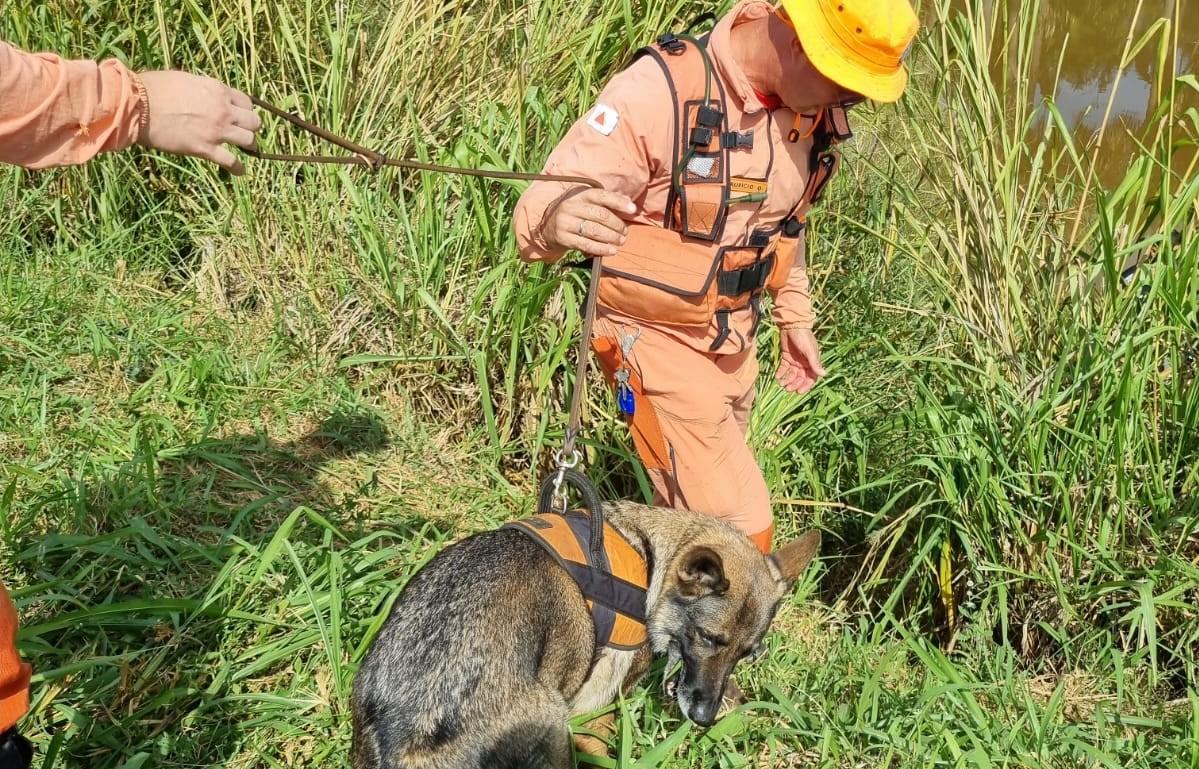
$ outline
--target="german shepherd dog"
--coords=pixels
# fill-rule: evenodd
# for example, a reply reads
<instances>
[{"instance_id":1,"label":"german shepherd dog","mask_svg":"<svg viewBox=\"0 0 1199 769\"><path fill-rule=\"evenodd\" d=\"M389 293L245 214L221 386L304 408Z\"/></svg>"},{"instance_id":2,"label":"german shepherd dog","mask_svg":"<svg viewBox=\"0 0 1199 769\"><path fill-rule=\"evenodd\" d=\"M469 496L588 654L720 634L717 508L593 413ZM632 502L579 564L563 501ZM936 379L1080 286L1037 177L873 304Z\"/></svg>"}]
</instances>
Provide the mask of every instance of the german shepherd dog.
<instances>
[{"instance_id":1,"label":"german shepherd dog","mask_svg":"<svg viewBox=\"0 0 1199 769\"><path fill-rule=\"evenodd\" d=\"M570 717L604 708L643 677L655 654L666 656L668 672L683 667L664 687L686 717L703 727L713 724L731 672L739 661L757 654L778 607L820 547L819 531L811 531L764 557L737 528L707 515L619 502L604 505L604 517L646 561L648 576L646 614L649 643L635 652L597 646L592 616L581 590L557 560L524 533L506 528L474 534L441 551L407 583L357 672L352 691L353 765L358 769L566 769L571 766Z\"/></svg>"}]
</instances>

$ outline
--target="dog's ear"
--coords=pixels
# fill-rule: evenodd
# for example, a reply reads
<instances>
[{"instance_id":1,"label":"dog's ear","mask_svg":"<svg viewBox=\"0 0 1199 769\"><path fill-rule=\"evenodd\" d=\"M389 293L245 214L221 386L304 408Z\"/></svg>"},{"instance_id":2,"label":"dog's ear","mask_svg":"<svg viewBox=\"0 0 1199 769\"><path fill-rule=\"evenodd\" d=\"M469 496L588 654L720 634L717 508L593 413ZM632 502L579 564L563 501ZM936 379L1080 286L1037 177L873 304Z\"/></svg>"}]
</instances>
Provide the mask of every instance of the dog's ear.
<instances>
[{"instance_id":1,"label":"dog's ear","mask_svg":"<svg viewBox=\"0 0 1199 769\"><path fill-rule=\"evenodd\" d=\"M819 550L821 542L821 533L817 530L812 530L789 542L768 556L780 573L784 582L789 589L804 571Z\"/></svg>"},{"instance_id":2,"label":"dog's ear","mask_svg":"<svg viewBox=\"0 0 1199 769\"><path fill-rule=\"evenodd\" d=\"M698 598L714 593L719 594L727 590L728 582L724 575L722 559L716 552L707 547L697 546L685 554L680 563L678 574L680 591L685 597Z\"/></svg>"}]
</instances>

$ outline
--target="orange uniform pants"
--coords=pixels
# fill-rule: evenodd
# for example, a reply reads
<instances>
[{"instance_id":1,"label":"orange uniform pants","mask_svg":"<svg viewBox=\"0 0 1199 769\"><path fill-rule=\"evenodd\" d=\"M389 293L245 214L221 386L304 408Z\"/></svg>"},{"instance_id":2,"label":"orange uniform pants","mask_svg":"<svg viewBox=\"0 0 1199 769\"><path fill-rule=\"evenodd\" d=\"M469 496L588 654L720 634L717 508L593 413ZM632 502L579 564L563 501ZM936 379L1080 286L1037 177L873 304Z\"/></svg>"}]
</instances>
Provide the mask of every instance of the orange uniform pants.
<instances>
[{"instance_id":1,"label":"orange uniform pants","mask_svg":"<svg viewBox=\"0 0 1199 769\"><path fill-rule=\"evenodd\" d=\"M6 589L0 583L0 735L12 727L27 712L29 697L29 685L31 673L30 665L22 662L16 648L17 614Z\"/></svg>"},{"instance_id":2,"label":"orange uniform pants","mask_svg":"<svg viewBox=\"0 0 1199 769\"><path fill-rule=\"evenodd\" d=\"M726 520L745 532L762 552L770 552L773 524L769 495L765 480L747 441L747 428L759 368L754 347L732 354L701 352L650 326L625 322L602 316L596 318L592 345L610 384L615 387L616 371L625 368L636 399L633 417L628 422L635 447L654 485L655 504L708 514Z\"/></svg>"}]
</instances>

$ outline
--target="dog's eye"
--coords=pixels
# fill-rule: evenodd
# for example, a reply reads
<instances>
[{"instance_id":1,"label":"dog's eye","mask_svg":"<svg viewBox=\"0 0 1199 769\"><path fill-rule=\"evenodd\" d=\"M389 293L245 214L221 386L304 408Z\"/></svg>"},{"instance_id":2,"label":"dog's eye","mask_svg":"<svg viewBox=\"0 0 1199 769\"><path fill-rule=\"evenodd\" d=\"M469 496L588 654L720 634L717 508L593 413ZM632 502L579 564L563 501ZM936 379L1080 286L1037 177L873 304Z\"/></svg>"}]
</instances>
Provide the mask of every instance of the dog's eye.
<instances>
[{"instance_id":1,"label":"dog's eye","mask_svg":"<svg viewBox=\"0 0 1199 769\"><path fill-rule=\"evenodd\" d=\"M703 630L698 630L697 632L700 640L706 645L712 648L719 648L724 646L727 644L727 640L721 637Z\"/></svg>"},{"instance_id":2,"label":"dog's eye","mask_svg":"<svg viewBox=\"0 0 1199 769\"><path fill-rule=\"evenodd\" d=\"M761 658L765 650L764 644L759 643L744 652L741 658L749 662L754 662Z\"/></svg>"}]
</instances>

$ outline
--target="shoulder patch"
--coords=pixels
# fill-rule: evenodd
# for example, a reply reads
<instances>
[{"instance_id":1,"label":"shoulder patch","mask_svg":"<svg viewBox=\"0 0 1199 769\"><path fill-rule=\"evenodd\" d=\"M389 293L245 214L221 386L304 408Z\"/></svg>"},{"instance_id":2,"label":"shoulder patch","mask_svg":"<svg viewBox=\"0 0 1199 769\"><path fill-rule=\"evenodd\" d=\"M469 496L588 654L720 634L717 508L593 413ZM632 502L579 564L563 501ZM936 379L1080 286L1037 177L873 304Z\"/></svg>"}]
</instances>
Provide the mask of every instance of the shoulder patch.
<instances>
[{"instance_id":1,"label":"shoulder patch","mask_svg":"<svg viewBox=\"0 0 1199 769\"><path fill-rule=\"evenodd\" d=\"M606 136L610 135L615 129L620 118L619 113L612 107L601 102L594 107L587 120L587 124L600 133Z\"/></svg>"}]
</instances>

